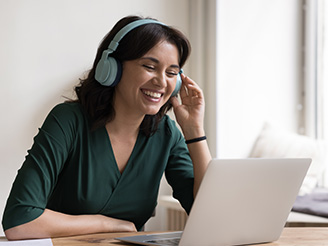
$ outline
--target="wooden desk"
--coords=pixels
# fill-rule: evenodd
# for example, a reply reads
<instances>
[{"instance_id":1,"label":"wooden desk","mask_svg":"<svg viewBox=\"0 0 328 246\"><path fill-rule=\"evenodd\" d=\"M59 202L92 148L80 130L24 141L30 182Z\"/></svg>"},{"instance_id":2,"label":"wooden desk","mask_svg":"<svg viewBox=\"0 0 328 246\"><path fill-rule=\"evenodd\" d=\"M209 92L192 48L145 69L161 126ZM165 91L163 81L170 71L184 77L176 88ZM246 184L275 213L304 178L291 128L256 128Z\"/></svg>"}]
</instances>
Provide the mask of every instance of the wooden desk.
<instances>
[{"instance_id":1,"label":"wooden desk","mask_svg":"<svg viewBox=\"0 0 328 246\"><path fill-rule=\"evenodd\" d=\"M262 245L265 246L328 246L328 227L324 228L285 228L279 240L271 243L261 244L257 244L256 246ZM111 233L95 234L80 236L61 238L56 238L52 239L54 246L105 246L117 246L132 245L130 244L125 244L121 242L114 239L116 237L126 236L130 236L138 234L148 234L151 232L139 232L137 233Z\"/></svg>"}]
</instances>

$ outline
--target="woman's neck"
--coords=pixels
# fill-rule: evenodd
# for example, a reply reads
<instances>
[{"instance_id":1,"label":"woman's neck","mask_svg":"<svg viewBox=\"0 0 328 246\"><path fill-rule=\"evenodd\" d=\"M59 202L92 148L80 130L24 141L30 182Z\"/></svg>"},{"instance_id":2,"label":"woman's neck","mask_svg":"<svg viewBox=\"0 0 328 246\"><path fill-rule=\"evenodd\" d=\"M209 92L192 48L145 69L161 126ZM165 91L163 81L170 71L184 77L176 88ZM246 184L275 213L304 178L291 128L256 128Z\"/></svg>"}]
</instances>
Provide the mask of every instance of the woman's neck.
<instances>
[{"instance_id":1,"label":"woman's neck","mask_svg":"<svg viewBox=\"0 0 328 246\"><path fill-rule=\"evenodd\" d=\"M126 108L124 103L120 102L118 102L119 100L115 94L114 99L114 104L115 114L114 119L110 122L106 124L107 131L108 129L110 133L112 133L122 135L130 135L135 136L139 133L140 126L145 116L130 109L131 108Z\"/></svg>"},{"instance_id":2,"label":"woman's neck","mask_svg":"<svg viewBox=\"0 0 328 246\"><path fill-rule=\"evenodd\" d=\"M106 129L107 129L109 133L117 135L133 136L137 136L139 132L140 126L143 120L143 117L136 117L132 115L127 115L122 113L116 112L114 120L106 124Z\"/></svg>"}]
</instances>

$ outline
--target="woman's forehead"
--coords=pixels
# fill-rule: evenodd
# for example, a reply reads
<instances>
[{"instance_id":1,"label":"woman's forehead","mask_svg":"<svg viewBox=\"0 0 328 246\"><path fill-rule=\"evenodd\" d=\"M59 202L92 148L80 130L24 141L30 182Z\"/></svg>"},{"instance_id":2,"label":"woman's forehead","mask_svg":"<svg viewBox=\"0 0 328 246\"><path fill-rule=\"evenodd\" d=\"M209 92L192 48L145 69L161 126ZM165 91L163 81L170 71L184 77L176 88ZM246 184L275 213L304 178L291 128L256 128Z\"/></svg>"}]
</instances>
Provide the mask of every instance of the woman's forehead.
<instances>
[{"instance_id":1,"label":"woman's forehead","mask_svg":"<svg viewBox=\"0 0 328 246\"><path fill-rule=\"evenodd\" d=\"M178 48L173 44L167 41L162 41L158 43L153 47L144 55L140 58L143 59L149 59L155 62L160 63L169 63L172 65L179 67L179 55Z\"/></svg>"}]
</instances>

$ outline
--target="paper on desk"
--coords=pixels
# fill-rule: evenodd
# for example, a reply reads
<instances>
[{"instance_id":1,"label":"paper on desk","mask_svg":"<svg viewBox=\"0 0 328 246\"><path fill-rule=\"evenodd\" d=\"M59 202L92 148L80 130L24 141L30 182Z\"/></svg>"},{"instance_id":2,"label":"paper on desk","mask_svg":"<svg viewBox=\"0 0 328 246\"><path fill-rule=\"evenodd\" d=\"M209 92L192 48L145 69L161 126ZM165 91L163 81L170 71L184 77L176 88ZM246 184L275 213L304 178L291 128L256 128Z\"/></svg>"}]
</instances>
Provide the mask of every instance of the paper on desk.
<instances>
[{"instance_id":1,"label":"paper on desk","mask_svg":"<svg viewBox=\"0 0 328 246\"><path fill-rule=\"evenodd\" d=\"M29 240L11 241L9 241L5 240L7 239L0 239L0 246L35 246L53 246L51 239L47 239Z\"/></svg>"}]
</instances>

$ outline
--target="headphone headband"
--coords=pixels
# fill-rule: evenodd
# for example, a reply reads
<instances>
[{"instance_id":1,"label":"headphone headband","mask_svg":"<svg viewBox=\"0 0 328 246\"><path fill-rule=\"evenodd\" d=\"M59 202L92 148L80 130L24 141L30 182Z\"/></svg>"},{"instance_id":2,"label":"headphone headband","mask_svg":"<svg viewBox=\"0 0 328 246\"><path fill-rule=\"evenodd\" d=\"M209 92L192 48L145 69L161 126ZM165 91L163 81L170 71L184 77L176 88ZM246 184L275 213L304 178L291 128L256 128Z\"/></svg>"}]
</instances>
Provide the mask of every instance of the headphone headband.
<instances>
[{"instance_id":1,"label":"headphone headband","mask_svg":"<svg viewBox=\"0 0 328 246\"><path fill-rule=\"evenodd\" d=\"M132 30L142 25L149 24L157 24L165 26L168 26L156 20L148 19L143 19L141 20L133 21L121 29L115 36L111 42L108 47L108 50L112 53L116 50L120 42L124 36Z\"/></svg>"}]
</instances>

